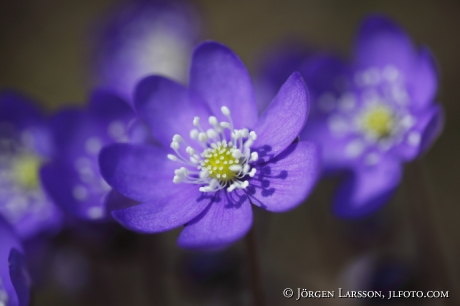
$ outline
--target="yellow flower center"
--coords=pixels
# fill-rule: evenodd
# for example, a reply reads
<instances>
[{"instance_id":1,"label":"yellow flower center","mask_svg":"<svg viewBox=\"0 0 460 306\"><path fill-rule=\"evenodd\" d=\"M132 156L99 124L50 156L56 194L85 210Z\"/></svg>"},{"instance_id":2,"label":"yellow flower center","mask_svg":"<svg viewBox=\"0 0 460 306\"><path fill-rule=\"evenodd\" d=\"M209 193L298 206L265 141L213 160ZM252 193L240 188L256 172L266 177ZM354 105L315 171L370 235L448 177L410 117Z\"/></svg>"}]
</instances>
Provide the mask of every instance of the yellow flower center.
<instances>
[{"instance_id":1,"label":"yellow flower center","mask_svg":"<svg viewBox=\"0 0 460 306\"><path fill-rule=\"evenodd\" d=\"M29 189L34 189L38 187L39 183L39 170L41 163L40 159L35 156L31 155L22 155L16 159L13 163L12 168L12 173L13 177L17 184L24 188Z\"/></svg>"},{"instance_id":2,"label":"yellow flower center","mask_svg":"<svg viewBox=\"0 0 460 306\"><path fill-rule=\"evenodd\" d=\"M235 177L236 173L235 171L230 169L231 166L239 165L239 159L233 157L232 152L233 146L228 146L218 145L217 147L211 150L204 155L205 159L203 162L203 168L206 168L209 172L209 177L217 179L224 182L232 180Z\"/></svg>"},{"instance_id":3,"label":"yellow flower center","mask_svg":"<svg viewBox=\"0 0 460 306\"><path fill-rule=\"evenodd\" d=\"M374 135L378 138L384 138L390 136L392 132L394 124L394 117L392 111L388 107L381 105L374 107L366 112L363 116L362 121L362 125L364 129Z\"/></svg>"}]
</instances>

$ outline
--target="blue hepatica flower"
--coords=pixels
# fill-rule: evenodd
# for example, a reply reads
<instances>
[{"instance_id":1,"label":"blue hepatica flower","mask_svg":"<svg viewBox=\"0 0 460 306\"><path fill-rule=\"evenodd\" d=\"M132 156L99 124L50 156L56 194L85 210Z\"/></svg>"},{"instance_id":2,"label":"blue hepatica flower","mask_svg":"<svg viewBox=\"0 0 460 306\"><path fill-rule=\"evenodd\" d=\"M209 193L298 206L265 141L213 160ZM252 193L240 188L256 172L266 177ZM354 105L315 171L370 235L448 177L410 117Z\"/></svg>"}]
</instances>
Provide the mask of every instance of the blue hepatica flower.
<instances>
[{"instance_id":1,"label":"blue hepatica flower","mask_svg":"<svg viewBox=\"0 0 460 306\"><path fill-rule=\"evenodd\" d=\"M29 303L29 293L30 279L26 269L24 257L22 254L22 247L18 239L13 232L13 230L6 221L0 217L0 290L0 306L27 306Z\"/></svg>"},{"instance_id":2,"label":"blue hepatica flower","mask_svg":"<svg viewBox=\"0 0 460 306\"><path fill-rule=\"evenodd\" d=\"M178 244L183 248L208 249L224 247L245 235L252 223L252 204L272 212L282 212L294 208L304 200L316 182L319 170L317 147L311 143L297 140L298 134L304 126L308 111L308 94L302 78L296 73L289 77L265 112L259 117L249 74L240 59L229 48L214 42L205 42L196 47L192 57L189 88L160 76L151 76L144 79L138 84L135 94L135 109L149 127L159 146L116 144L103 148L99 159L102 174L110 185L123 195L141 203L112 213L115 219L130 230L146 233L161 232L185 225L178 239Z\"/></svg>"},{"instance_id":3,"label":"blue hepatica flower","mask_svg":"<svg viewBox=\"0 0 460 306\"><path fill-rule=\"evenodd\" d=\"M51 118L51 125L55 141L59 144L55 158L43 167L43 183L50 196L69 213L84 220L102 220L106 218L106 212L105 199L111 188L100 175L97 158L100 150L103 146L115 142L127 142L130 138L130 130L134 114L127 102L111 92L104 90L98 90L93 93L86 109L69 108L61 110Z\"/></svg>"},{"instance_id":4,"label":"blue hepatica flower","mask_svg":"<svg viewBox=\"0 0 460 306\"><path fill-rule=\"evenodd\" d=\"M62 216L59 210L43 189L40 177L40 170L43 164L53 155L54 147L48 126L41 112L26 98L14 92L3 92L0 96L0 216L10 223L21 238L26 239L30 238L42 231L56 229L61 225Z\"/></svg>"},{"instance_id":5,"label":"blue hepatica flower","mask_svg":"<svg viewBox=\"0 0 460 306\"><path fill-rule=\"evenodd\" d=\"M363 216L374 211L389 200L402 178L402 164L415 158L424 152L432 143L438 135L443 125L443 114L439 105L434 102L437 88L437 73L432 57L426 48L419 50L415 49L409 37L394 23L382 16L371 16L363 22L357 37L354 62L350 65L333 56L318 56L306 58L299 68L311 91L313 101L310 118L301 135L301 139L318 142L322 148L325 173L335 173L339 171L347 171L347 175L339 187L334 202L334 211L338 216L350 218Z\"/></svg>"},{"instance_id":6,"label":"blue hepatica flower","mask_svg":"<svg viewBox=\"0 0 460 306\"><path fill-rule=\"evenodd\" d=\"M178 0L137 0L124 3L111 12L100 26L94 38L95 42L95 58L96 76L101 84L109 87L127 99L131 101L135 84L143 77L153 74L160 74L181 81L185 81L187 71L189 55L200 33L198 15L193 8L185 2Z\"/></svg>"}]
</instances>

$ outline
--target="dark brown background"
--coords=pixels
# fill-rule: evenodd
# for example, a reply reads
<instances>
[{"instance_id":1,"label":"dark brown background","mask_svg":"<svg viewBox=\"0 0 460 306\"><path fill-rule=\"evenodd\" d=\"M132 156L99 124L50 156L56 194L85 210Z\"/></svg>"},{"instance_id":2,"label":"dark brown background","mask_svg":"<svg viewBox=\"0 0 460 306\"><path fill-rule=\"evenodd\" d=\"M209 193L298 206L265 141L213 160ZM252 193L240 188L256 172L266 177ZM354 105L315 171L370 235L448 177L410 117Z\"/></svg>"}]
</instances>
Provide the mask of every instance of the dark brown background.
<instances>
[{"instance_id":1,"label":"dark brown background","mask_svg":"<svg viewBox=\"0 0 460 306\"><path fill-rule=\"evenodd\" d=\"M381 214L388 233L357 244L348 233L356 225L334 219L329 213L329 201L334 182L322 183L305 205L285 214L273 215L257 212L257 234L260 239L259 251L266 299L270 305L289 305L308 302L283 299L281 292L286 287L325 290L336 290L345 283L339 281L341 272L350 261L365 254L384 254L412 264L419 279L417 285L424 290L454 290L446 284L439 261L443 260L451 282L458 289L460 270L459 258L460 252L460 136L460 41L458 34L460 27L460 1L380 1L262 0L258 1L240 0L227 1L195 0L205 20L206 37L225 43L241 56L250 69L254 69L254 58L263 48L287 35L324 48L337 50L346 54L350 52L352 40L358 21L369 12L383 12L393 17L409 32L417 43L429 46L437 58L440 68L440 83L439 100L445 108L446 122L444 133L417 166L411 166L396 197ZM51 111L69 103L84 103L89 90L87 33L91 22L114 2L107 0L78 1L44 0L26 1L2 0L0 4L0 88L12 88L21 90L36 98ZM46 287L36 295L35 305L153 305L147 302L149 287L139 280L145 266L135 258L130 261L95 259L95 274L106 283L106 291L91 290L83 301L64 293L55 285ZM248 304L251 297L244 284L235 292L220 288L188 290L178 281L177 260L185 254L173 245L177 230L155 238L143 237L142 241L162 252L163 267L152 272L157 273L152 284L160 292L156 298L156 305L233 305ZM352 305L364 301L342 299L338 300L310 300L308 305ZM452 298L448 300L404 300L401 305L441 305L445 302L456 305ZM234 246L235 253L242 257L243 243ZM426 184L421 186L417 172L420 168ZM159 253L146 247L146 252ZM106 297L96 297L97 292ZM427 207L425 199L431 199Z\"/></svg>"}]
</instances>

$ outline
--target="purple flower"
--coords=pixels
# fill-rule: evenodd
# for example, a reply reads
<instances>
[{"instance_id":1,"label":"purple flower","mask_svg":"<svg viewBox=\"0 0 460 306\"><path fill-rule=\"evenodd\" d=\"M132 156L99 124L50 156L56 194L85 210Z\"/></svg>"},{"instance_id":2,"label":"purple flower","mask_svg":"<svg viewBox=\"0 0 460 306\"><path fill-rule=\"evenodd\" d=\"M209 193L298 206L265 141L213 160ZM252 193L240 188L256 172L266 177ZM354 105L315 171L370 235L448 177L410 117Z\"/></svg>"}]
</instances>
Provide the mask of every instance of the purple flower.
<instances>
[{"instance_id":1,"label":"purple flower","mask_svg":"<svg viewBox=\"0 0 460 306\"><path fill-rule=\"evenodd\" d=\"M27 306L29 303L29 295L30 279L27 272L24 258L22 254L22 247L18 239L14 234L12 228L0 216L0 238L1 242L0 247L0 305L9 306Z\"/></svg>"},{"instance_id":2,"label":"purple flower","mask_svg":"<svg viewBox=\"0 0 460 306\"><path fill-rule=\"evenodd\" d=\"M347 218L360 217L375 211L390 199L402 179L402 164L419 156L429 147L440 133L443 123L443 114L440 106L434 101L437 89L437 74L432 56L426 48L415 49L409 37L394 23L382 16L371 16L364 21L357 36L354 60L350 65L333 56L318 55L307 58L298 68L309 87L313 101L309 120L301 134L301 139L317 142L321 145L325 173L329 174L344 171L346 175L339 188L334 200L334 211L336 215Z\"/></svg>"},{"instance_id":3,"label":"purple flower","mask_svg":"<svg viewBox=\"0 0 460 306\"><path fill-rule=\"evenodd\" d=\"M51 126L55 142L60 145L56 150L55 158L43 167L43 183L50 196L69 213L84 220L103 220L106 216L105 199L111 188L100 175L97 159L100 149L105 145L114 142L124 142L129 140L129 134L134 115L130 107L124 100L112 93L104 90L100 90L93 93L86 109L69 108L60 111L51 118Z\"/></svg>"},{"instance_id":4,"label":"purple flower","mask_svg":"<svg viewBox=\"0 0 460 306\"><path fill-rule=\"evenodd\" d=\"M186 2L175 0L137 0L124 3L114 9L99 25L94 38L94 66L96 70L96 76L98 83L109 87L131 102L135 84L143 77L153 74L160 74L183 82L186 78L188 63L188 57L199 35L199 25L197 13Z\"/></svg>"},{"instance_id":5,"label":"purple flower","mask_svg":"<svg viewBox=\"0 0 460 306\"><path fill-rule=\"evenodd\" d=\"M224 247L245 235L252 223L252 209L250 203L269 211L284 212L297 206L305 199L316 182L319 167L317 147L308 142L297 141L298 134L304 126L308 110L308 95L303 80L297 72L291 75L267 109L259 118L251 80L243 63L233 52L223 45L213 42L205 42L196 47L192 57L189 89L175 82L160 76L151 76L144 79L137 86L134 100L136 111L150 128L158 146L115 144L102 149L99 160L102 174L109 184L123 195L141 203L130 207L112 212L115 219L129 229L144 233L162 232L185 225L178 239L178 244L183 248L210 249Z\"/></svg>"},{"instance_id":6,"label":"purple flower","mask_svg":"<svg viewBox=\"0 0 460 306\"><path fill-rule=\"evenodd\" d=\"M53 155L54 147L46 121L40 111L26 98L14 92L3 92L0 96L0 216L10 223L21 238L26 240L43 231L57 229L61 224L61 213L42 188L40 176L40 168Z\"/></svg>"}]
</instances>

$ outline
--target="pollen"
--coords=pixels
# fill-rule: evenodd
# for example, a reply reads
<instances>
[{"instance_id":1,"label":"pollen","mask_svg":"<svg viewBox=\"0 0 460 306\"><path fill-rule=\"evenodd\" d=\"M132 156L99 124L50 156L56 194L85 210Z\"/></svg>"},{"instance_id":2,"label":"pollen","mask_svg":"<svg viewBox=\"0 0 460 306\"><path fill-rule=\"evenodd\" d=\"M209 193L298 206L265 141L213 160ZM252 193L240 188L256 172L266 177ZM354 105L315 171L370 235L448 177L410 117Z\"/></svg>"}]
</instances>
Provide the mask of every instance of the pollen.
<instances>
[{"instance_id":1,"label":"pollen","mask_svg":"<svg viewBox=\"0 0 460 306\"><path fill-rule=\"evenodd\" d=\"M362 126L365 131L373 135L377 138L386 138L391 136L395 123L394 115L391 109L387 107L382 105L378 105L368 110L363 114L362 121Z\"/></svg>"},{"instance_id":2,"label":"pollen","mask_svg":"<svg viewBox=\"0 0 460 306\"><path fill-rule=\"evenodd\" d=\"M41 163L40 159L35 156L26 154L28 155L23 155L14 160L12 167L12 175L17 184L22 187L26 189L34 189L38 187L39 183L39 170Z\"/></svg>"},{"instance_id":3,"label":"pollen","mask_svg":"<svg viewBox=\"0 0 460 306\"><path fill-rule=\"evenodd\" d=\"M206 156L210 156L202 162L202 167L209 171L209 177L220 180L225 182L233 180L241 166L239 168L238 166L240 162L238 158L233 157L232 153L235 149L231 146L224 146L220 144L215 148L211 149Z\"/></svg>"}]
</instances>

